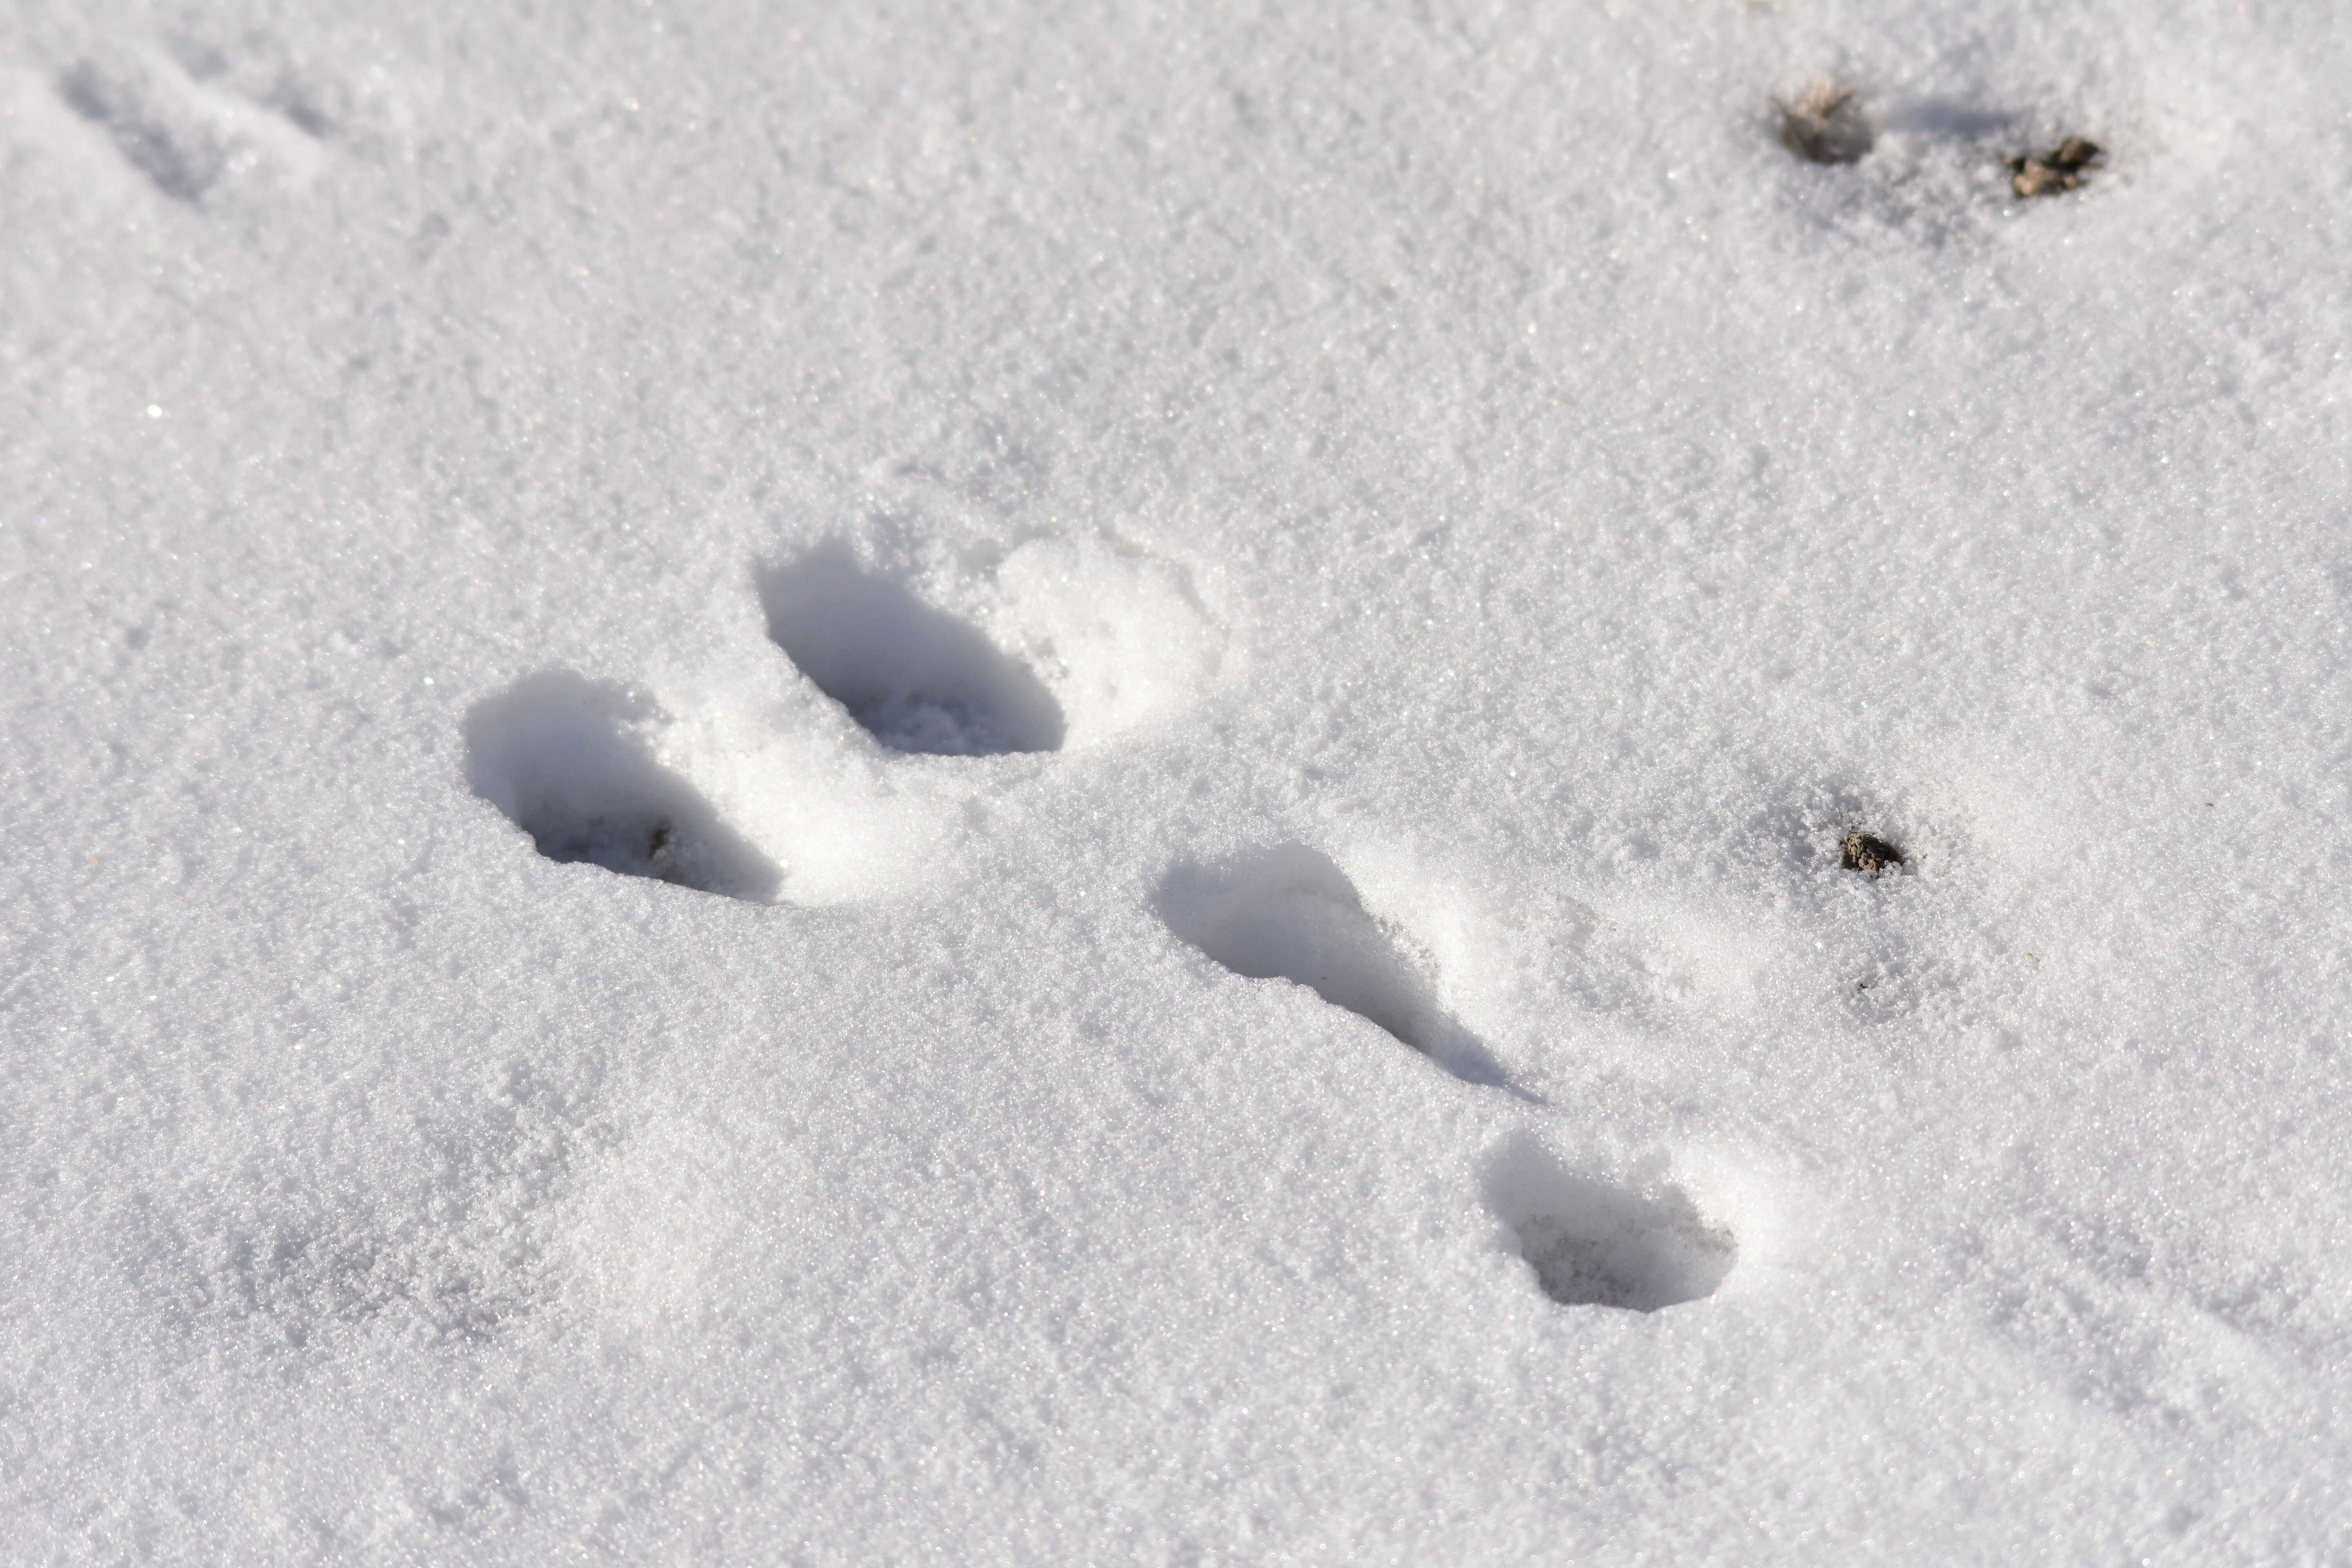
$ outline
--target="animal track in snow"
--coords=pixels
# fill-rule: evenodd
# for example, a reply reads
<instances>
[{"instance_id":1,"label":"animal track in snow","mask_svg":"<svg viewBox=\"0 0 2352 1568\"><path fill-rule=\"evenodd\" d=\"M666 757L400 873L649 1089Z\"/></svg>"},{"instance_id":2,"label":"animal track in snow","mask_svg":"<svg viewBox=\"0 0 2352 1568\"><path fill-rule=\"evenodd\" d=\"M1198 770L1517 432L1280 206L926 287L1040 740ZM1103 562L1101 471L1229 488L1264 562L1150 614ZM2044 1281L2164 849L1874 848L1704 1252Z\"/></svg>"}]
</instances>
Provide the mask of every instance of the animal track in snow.
<instances>
[{"instance_id":1,"label":"animal track in snow","mask_svg":"<svg viewBox=\"0 0 2352 1568\"><path fill-rule=\"evenodd\" d=\"M192 80L225 90L275 114L311 138L324 140L341 132L353 117L352 95L346 84L332 74L299 64L278 40L265 33L248 32L231 43L217 43L187 32L173 38L168 46L172 57Z\"/></svg>"},{"instance_id":2,"label":"animal track in snow","mask_svg":"<svg viewBox=\"0 0 2352 1568\"><path fill-rule=\"evenodd\" d=\"M331 79L298 72L279 54L254 56L240 67L215 49L177 44L170 56L118 47L74 62L57 80L58 94L81 117L106 133L120 153L163 195L194 205L205 205L218 191L243 184L299 182L314 173L323 154L319 140L338 128Z\"/></svg>"},{"instance_id":3,"label":"animal track in snow","mask_svg":"<svg viewBox=\"0 0 2352 1568\"><path fill-rule=\"evenodd\" d=\"M649 701L618 686L596 683L568 670L537 674L472 707L466 721L469 784L532 837L541 854L559 862L586 861L625 875L645 877L752 901L773 901L782 881L781 869L731 828L687 781L657 764L634 727L661 716Z\"/></svg>"},{"instance_id":4,"label":"animal track in snow","mask_svg":"<svg viewBox=\"0 0 2352 1568\"><path fill-rule=\"evenodd\" d=\"M1293 842L1251 852L1212 866L1181 865L1164 879L1158 899L1159 914L1174 933L1230 971L1252 979L1279 978L1309 987L1326 1001L1362 1016L1470 1084L1508 1088L1507 1077L1482 1044L1438 1005L1422 975L1398 952L1394 938L1364 909L1352 883L1327 856Z\"/></svg>"},{"instance_id":5,"label":"animal track in snow","mask_svg":"<svg viewBox=\"0 0 2352 1568\"><path fill-rule=\"evenodd\" d=\"M1570 1172L1530 1136L1522 1135L1507 1143L1488 1163L1485 1183L1489 1207L1511 1227L1545 1294L1563 1305L1599 1305L1646 1312L1704 1298L1715 1292L1738 1259L1738 1245L1730 1231L1707 1224L1683 1188L1666 1184L1651 1197Z\"/></svg>"},{"instance_id":6,"label":"animal track in snow","mask_svg":"<svg viewBox=\"0 0 2352 1568\"><path fill-rule=\"evenodd\" d=\"M465 721L472 789L531 834L542 853L745 898L814 907L926 887L936 858L971 830L972 796L1034 779L1034 769L905 764L908 751L961 756L1103 743L1181 709L1215 668L1223 636L1179 567L1116 541L1039 539L983 557L932 552L927 571L887 551L877 566L837 540L751 574L773 640L813 679L794 679L756 634L698 679L696 700L675 716L632 691L557 670L478 702ZM918 577L944 602L974 616L968 624L908 587Z\"/></svg>"},{"instance_id":7,"label":"animal track in snow","mask_svg":"<svg viewBox=\"0 0 2352 1568\"><path fill-rule=\"evenodd\" d=\"M108 135L123 156L169 198L192 203L200 203L225 170L228 154L220 138L193 117L179 113L158 89L156 70L87 60L78 63L59 79L59 91L68 105Z\"/></svg>"},{"instance_id":8,"label":"animal track in snow","mask_svg":"<svg viewBox=\"0 0 2352 1568\"><path fill-rule=\"evenodd\" d=\"M1066 731L1064 713L1053 694L1031 670L1002 652L974 627L922 602L887 574L862 567L845 545L834 543L761 572L757 582L771 636L798 668L881 743L895 752L923 754L970 756L1058 751Z\"/></svg>"},{"instance_id":9,"label":"animal track in snow","mask_svg":"<svg viewBox=\"0 0 2352 1568\"><path fill-rule=\"evenodd\" d=\"M1398 952L1397 939L1364 909L1350 880L1327 856L1292 842L1215 862L1179 866L1163 879L1155 905L1171 931L1229 970L1246 977L1287 979L1365 1018L1471 1084L1502 1088L1525 1100L1482 1044L1438 1005L1422 973ZM1729 1232L1706 1223L1682 1188L1651 1182L1646 1194L1573 1173L1522 1132L1488 1163L1485 1191L1489 1206L1512 1230L1544 1293L1559 1303L1651 1311L1712 1294L1736 1261L1737 1246Z\"/></svg>"}]
</instances>

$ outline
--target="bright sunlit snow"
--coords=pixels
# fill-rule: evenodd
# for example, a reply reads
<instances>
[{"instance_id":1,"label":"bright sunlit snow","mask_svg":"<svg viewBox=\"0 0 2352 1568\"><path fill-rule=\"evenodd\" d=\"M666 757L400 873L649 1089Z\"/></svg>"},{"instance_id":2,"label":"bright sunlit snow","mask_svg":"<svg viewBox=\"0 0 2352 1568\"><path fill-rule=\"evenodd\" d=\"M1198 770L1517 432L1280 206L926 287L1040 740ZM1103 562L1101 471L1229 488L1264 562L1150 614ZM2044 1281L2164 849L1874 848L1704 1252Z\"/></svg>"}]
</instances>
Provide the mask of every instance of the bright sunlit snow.
<instances>
[{"instance_id":1,"label":"bright sunlit snow","mask_svg":"<svg viewBox=\"0 0 2352 1568\"><path fill-rule=\"evenodd\" d=\"M0 19L0 1557L21 1563L2343 1563L2352 1556L2352 14L2325 4L1587 3L1177 6L32 0Z\"/></svg>"}]
</instances>

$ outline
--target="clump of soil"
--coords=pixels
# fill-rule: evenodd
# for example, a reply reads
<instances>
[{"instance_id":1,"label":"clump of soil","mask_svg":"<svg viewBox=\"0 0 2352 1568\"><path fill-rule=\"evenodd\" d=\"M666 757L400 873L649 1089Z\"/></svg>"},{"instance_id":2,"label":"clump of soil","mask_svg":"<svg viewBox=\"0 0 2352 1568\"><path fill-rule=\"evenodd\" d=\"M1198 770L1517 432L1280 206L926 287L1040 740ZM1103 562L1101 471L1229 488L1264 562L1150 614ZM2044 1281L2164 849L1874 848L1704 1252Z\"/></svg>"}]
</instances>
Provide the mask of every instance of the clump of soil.
<instances>
[{"instance_id":1,"label":"clump of soil","mask_svg":"<svg viewBox=\"0 0 2352 1568\"><path fill-rule=\"evenodd\" d=\"M2012 174L2012 190L2019 198L2053 195L2079 188L2084 182L2087 171L2103 157L2103 148L2083 137L2068 137L2053 151L2040 154L2028 154L2008 159L2005 165Z\"/></svg>"},{"instance_id":2,"label":"clump of soil","mask_svg":"<svg viewBox=\"0 0 2352 1568\"><path fill-rule=\"evenodd\" d=\"M1843 866L1875 878L1888 868L1906 864L1906 857L1899 848L1887 841L1860 830L1847 832L1843 842Z\"/></svg>"},{"instance_id":3,"label":"clump of soil","mask_svg":"<svg viewBox=\"0 0 2352 1568\"><path fill-rule=\"evenodd\" d=\"M1851 164L1864 156L1874 143L1874 132L1856 100L1855 90L1826 80L1813 85L1792 103L1773 100L1780 114L1783 145L1807 161L1822 164Z\"/></svg>"}]
</instances>

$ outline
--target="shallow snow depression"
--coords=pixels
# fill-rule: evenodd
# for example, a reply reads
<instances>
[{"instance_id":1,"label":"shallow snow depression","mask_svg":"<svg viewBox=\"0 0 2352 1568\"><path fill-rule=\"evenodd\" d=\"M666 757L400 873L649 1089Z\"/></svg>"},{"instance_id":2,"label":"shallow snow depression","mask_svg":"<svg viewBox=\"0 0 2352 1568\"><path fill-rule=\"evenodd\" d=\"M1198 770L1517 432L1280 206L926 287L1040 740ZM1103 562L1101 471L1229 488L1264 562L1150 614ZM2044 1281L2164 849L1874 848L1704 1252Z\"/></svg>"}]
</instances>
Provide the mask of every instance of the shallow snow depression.
<instances>
[{"instance_id":1,"label":"shallow snow depression","mask_svg":"<svg viewBox=\"0 0 2352 1568\"><path fill-rule=\"evenodd\" d=\"M2352 25L2322 8L1846 5L1097 10L225 5L32 5L0 21L0 666L7 850L0 856L0 1536L24 1562L2333 1562L2352 1558L2346 967Z\"/></svg>"}]
</instances>

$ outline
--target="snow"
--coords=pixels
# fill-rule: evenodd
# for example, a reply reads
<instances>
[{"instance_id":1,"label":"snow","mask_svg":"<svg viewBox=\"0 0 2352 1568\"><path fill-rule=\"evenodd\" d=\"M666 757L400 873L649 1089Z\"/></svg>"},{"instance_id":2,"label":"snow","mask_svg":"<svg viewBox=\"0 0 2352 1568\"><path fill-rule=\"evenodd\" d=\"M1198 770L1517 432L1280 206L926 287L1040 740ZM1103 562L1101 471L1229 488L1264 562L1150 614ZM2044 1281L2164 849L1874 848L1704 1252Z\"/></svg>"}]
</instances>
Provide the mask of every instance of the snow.
<instances>
[{"instance_id":1,"label":"snow","mask_svg":"<svg viewBox=\"0 0 2352 1568\"><path fill-rule=\"evenodd\" d=\"M2345 1259L2352 566L2352 23L2325 7L1864 4L1151 7L35 4L0 18L0 1536L22 1563L2352 1562L2352 1264ZM1852 86L1870 150L1818 165L1784 147L1777 108ZM2105 150L2080 191L2021 201L2001 163L2080 134ZM1840 864L1855 829L1905 853L1874 877Z\"/></svg>"}]
</instances>

